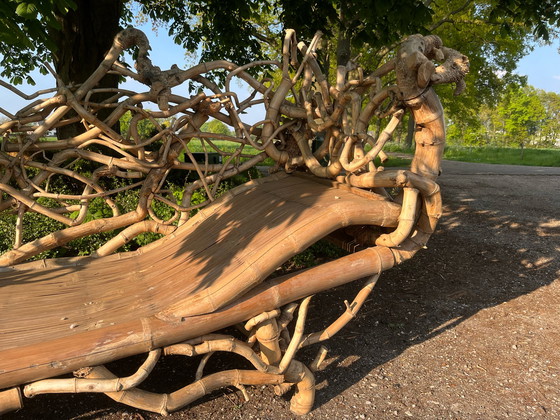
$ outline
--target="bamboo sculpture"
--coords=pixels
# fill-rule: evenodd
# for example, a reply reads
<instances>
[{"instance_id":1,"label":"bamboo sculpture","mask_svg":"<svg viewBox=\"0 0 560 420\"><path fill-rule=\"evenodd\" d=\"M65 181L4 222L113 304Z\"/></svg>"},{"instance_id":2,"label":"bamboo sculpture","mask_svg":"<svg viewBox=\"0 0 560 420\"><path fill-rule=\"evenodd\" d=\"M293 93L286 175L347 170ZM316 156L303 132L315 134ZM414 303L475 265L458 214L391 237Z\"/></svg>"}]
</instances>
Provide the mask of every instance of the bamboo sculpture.
<instances>
[{"instance_id":1,"label":"bamboo sculpture","mask_svg":"<svg viewBox=\"0 0 560 420\"><path fill-rule=\"evenodd\" d=\"M331 338L357 314L382 272L412 257L429 239L441 214L441 198L436 179L445 142L443 111L432 85L454 82L460 94L468 67L467 57L443 46L439 37L414 35L402 43L394 58L367 76L353 63L336 68L336 84L332 86L314 56L320 33L307 45L297 41L294 31L286 32L280 61L262 61L240 66L224 61L205 62L184 71L174 67L164 71L150 63L148 40L141 31L129 28L121 32L96 72L80 86L65 86L58 80L56 89L27 96L2 81L1 85L30 100L51 92L49 99L37 99L14 115L0 109L10 120L0 125L0 211L16 215L13 248L0 256L0 390L0 413L21 408L22 394L101 392L127 405L163 414L177 410L215 389L233 385L245 393L244 385L271 384L279 395L296 386L290 409L298 415L311 411L315 393L313 373L326 355L323 347L309 368L295 358L299 349ZM312 333L304 331L311 295L360 278L368 280L346 311L325 330ZM319 239L342 227L352 239L345 246L358 251L308 270L269 279L278 266ZM139 389L163 353L202 358L194 382L170 394L154 394ZM410 170L383 170L372 164L408 110L416 123L416 151ZM40 259L42 253L101 232L114 232L111 238L85 257ZM276 162L275 175L249 182L222 195L221 183L270 158ZM255 367L251 370L229 370L204 376L206 360L216 351L238 354ZM149 356L135 374L119 379L102 364L146 351ZM26 236L24 218L32 211L58 222L60 227L40 238ZM107 72L139 81L150 88L146 92L95 88ZM137 236L146 232L159 233L163 238L129 253L117 251ZM84 132L73 137L44 142L48 131L79 122ZM255 79L248 70L269 65L282 74L279 82ZM235 135L221 135L200 129L210 117L230 126ZM123 51L135 48L138 53L135 73L117 60ZM264 119L254 124L243 123L243 113L256 106L264 108ZM247 332L244 340L218 332L237 323ZM184 189L175 197L166 182L171 176L184 180ZM150 120L156 128L149 138L140 137L138 127L143 120ZM188 98L177 93L179 86L190 83L198 86L200 92ZM114 127L127 111L131 113L129 131L119 133ZM251 89L247 99L240 98L231 88L239 80ZM377 135L368 131L373 118L390 120ZM94 218L88 216L93 205L103 199L104 214ZM136 200L125 207L121 194L135 192ZM223 88L206 76L221 73ZM325 139L314 152L310 143L319 136ZM111 97L99 102L91 100L101 91ZM192 152L195 141L203 147L202 155ZM384 188L401 189L401 195L389 195ZM169 210L167 219L156 211L163 206ZM74 371L75 378L55 378ZM211 161L212 153L220 156L220 162ZM223 139L236 146L232 152ZM205 198L194 203L193 195Z\"/></svg>"}]
</instances>

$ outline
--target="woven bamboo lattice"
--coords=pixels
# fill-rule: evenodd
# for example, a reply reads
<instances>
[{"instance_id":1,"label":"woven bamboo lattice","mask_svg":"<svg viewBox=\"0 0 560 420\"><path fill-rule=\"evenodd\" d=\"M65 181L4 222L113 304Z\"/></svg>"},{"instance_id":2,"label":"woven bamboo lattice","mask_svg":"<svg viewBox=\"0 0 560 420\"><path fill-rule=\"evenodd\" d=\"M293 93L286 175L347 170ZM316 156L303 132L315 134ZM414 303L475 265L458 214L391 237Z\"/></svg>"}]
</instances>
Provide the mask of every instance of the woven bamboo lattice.
<instances>
[{"instance_id":1,"label":"woven bamboo lattice","mask_svg":"<svg viewBox=\"0 0 560 420\"><path fill-rule=\"evenodd\" d=\"M184 71L174 67L164 72L150 63L148 38L140 31L129 28L120 33L97 71L80 86L57 85L50 98L36 100L17 113L1 124L0 212L13 215L13 247L0 256L0 390L0 413L21 407L21 387L28 398L39 393L101 392L126 404L160 413L174 411L219 387L272 384L280 394L296 385L291 407L298 415L311 411L314 398L313 370L318 369L323 353L308 367L294 358L300 348L326 340L340 330L360 309L382 271L410 258L426 244L441 214L441 199L436 182L445 139L442 107L432 85L455 82L459 94L468 68L468 58L442 45L439 37L414 35L402 43L394 58L367 76L355 62L336 69L336 85L331 85L315 59L320 33L308 45L297 42L294 31L286 31L281 61L263 61L240 66L224 61L203 63ZM364 277L368 279L348 309L324 331L303 334L310 295ZM202 355L195 382L169 394L152 394L137 388L152 370L161 354ZM308 270L269 279L277 267L318 240L341 228L356 252ZM408 110L416 123L416 151L410 170L383 170L372 164ZM251 362L254 370L229 370L204 376L204 365L215 351L236 353ZM274 175L247 183L224 193L223 185L229 179L262 163L272 157ZM131 377L117 378L102 364L148 351L146 362ZM96 234L102 239L89 256L43 259L44 252L68 251L76 241ZM136 80L150 87L145 93L95 87L107 72ZM30 213L51 220L52 231L34 236L32 223L25 222ZM150 231L164 237L134 251L122 252L131 241ZM48 132L80 123L81 131L67 138L45 141ZM233 134L218 134L202 129L208 119L217 119L231 128ZM249 70L266 66L276 69L280 80L254 78ZM137 49L136 72L117 61L123 51ZM244 340L216 332L236 324L242 325L248 337ZM261 107L264 119L252 125L242 122L248 110ZM113 129L128 112L130 117L127 132ZM155 127L149 135L140 136L139 127L147 120ZM376 134L368 131L374 120L388 121ZM249 92L244 99L233 91L242 82ZM26 96L2 81L3 86L31 100L39 95ZM75 378L49 379L75 371ZM182 97L188 86L199 93ZM388 194L385 189L401 189L400 194ZM212 82L221 74L221 85Z\"/></svg>"}]
</instances>

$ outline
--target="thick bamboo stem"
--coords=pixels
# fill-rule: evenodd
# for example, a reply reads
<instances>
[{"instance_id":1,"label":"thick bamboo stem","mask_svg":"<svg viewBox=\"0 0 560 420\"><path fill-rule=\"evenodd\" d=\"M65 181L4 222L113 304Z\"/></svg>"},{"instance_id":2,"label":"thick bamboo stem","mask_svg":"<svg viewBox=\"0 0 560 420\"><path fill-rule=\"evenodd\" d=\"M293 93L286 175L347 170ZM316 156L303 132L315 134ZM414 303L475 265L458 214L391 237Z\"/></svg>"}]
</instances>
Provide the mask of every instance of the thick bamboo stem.
<instances>
[{"instance_id":1,"label":"thick bamboo stem","mask_svg":"<svg viewBox=\"0 0 560 420\"><path fill-rule=\"evenodd\" d=\"M280 333L276 319L273 318L262 322L257 325L255 336L259 344L261 351L261 356L264 362L270 365L277 365L280 361L282 357L282 353L279 344Z\"/></svg>"},{"instance_id":2,"label":"thick bamboo stem","mask_svg":"<svg viewBox=\"0 0 560 420\"><path fill-rule=\"evenodd\" d=\"M48 235L38 240L27 243L15 250L7 252L0 257L0 267L14 265L42 252L67 243L76 238L86 236L90 234L104 232L126 226L139 221L146 215L133 211L120 216L109 219L103 219L93 220L85 224L68 228Z\"/></svg>"},{"instance_id":3,"label":"thick bamboo stem","mask_svg":"<svg viewBox=\"0 0 560 420\"><path fill-rule=\"evenodd\" d=\"M175 226L163 225L151 220L144 220L128 227L122 231L116 236L99 248L92 256L99 257L111 254L120 248L120 247L129 242L134 238L142 233L149 232L168 235L174 232L178 228Z\"/></svg>"},{"instance_id":4,"label":"thick bamboo stem","mask_svg":"<svg viewBox=\"0 0 560 420\"><path fill-rule=\"evenodd\" d=\"M262 360L253 350L250 346L232 337L217 338L201 336L203 342L196 345L192 345L187 343L183 343L165 347L164 352L165 355L181 355L188 356L207 355L218 351L234 353L243 357L247 360L258 370L262 372L275 373L280 373L277 368Z\"/></svg>"},{"instance_id":5,"label":"thick bamboo stem","mask_svg":"<svg viewBox=\"0 0 560 420\"><path fill-rule=\"evenodd\" d=\"M442 213L442 204L441 193L439 185L432 180L409 171L397 170L399 171L387 171L357 175L351 175L346 178L347 182L351 185L364 188L387 187L413 188L419 190L422 196L423 204L419 220L418 221L418 226L424 233L432 234Z\"/></svg>"},{"instance_id":6,"label":"thick bamboo stem","mask_svg":"<svg viewBox=\"0 0 560 420\"><path fill-rule=\"evenodd\" d=\"M402 210L399 219L399 223L396 229L392 233L382 235L375 241L376 245L392 247L398 247L411 233L417 218L418 198L419 190L412 188L405 188L403 197Z\"/></svg>"},{"instance_id":7,"label":"thick bamboo stem","mask_svg":"<svg viewBox=\"0 0 560 420\"><path fill-rule=\"evenodd\" d=\"M5 390L0 392L0 415L13 411L19 410L23 407L23 403L20 389L18 387Z\"/></svg>"},{"instance_id":8,"label":"thick bamboo stem","mask_svg":"<svg viewBox=\"0 0 560 420\"><path fill-rule=\"evenodd\" d=\"M313 407L315 395L315 379L313 373L302 363L296 360L292 360L285 374L285 382L296 384L297 390L290 402L290 408L293 413L297 415L304 415L309 413Z\"/></svg>"},{"instance_id":9,"label":"thick bamboo stem","mask_svg":"<svg viewBox=\"0 0 560 420\"><path fill-rule=\"evenodd\" d=\"M276 318L282 313L279 309L274 309L276 310L264 312L252 318L245 323L244 327L247 331L251 331L254 327L262 323L262 322Z\"/></svg>"}]
</instances>

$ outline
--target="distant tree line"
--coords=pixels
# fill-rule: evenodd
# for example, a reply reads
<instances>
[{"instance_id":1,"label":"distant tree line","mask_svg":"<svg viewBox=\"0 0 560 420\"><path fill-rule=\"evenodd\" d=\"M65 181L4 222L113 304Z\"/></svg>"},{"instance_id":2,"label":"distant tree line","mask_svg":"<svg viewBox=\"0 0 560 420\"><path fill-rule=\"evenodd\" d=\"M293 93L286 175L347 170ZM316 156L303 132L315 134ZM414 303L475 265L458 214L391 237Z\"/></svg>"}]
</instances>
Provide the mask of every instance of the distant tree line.
<instances>
[{"instance_id":1,"label":"distant tree line","mask_svg":"<svg viewBox=\"0 0 560 420\"><path fill-rule=\"evenodd\" d=\"M560 94L537 89L531 86L510 85L499 98L496 104L483 104L480 108L477 118L470 118L467 124L458 119L448 121L448 143L457 145L515 147L522 149L526 147L539 148L560 147Z\"/></svg>"}]
</instances>

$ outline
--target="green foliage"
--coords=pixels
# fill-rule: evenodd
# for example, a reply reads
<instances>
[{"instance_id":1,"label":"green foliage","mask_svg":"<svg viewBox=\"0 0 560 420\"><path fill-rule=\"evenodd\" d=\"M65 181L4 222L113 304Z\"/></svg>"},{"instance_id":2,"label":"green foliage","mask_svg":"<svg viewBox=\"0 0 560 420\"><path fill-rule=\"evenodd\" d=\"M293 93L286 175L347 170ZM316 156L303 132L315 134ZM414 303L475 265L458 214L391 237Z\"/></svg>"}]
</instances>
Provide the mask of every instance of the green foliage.
<instances>
[{"instance_id":1,"label":"green foliage","mask_svg":"<svg viewBox=\"0 0 560 420\"><path fill-rule=\"evenodd\" d=\"M361 47L364 43L373 48L378 48L398 40L403 36L420 31L425 32L424 26L430 22L433 11L426 3L418 0L401 1L397 0L354 0L336 1L332 0L320 1L281 0L276 2L276 6L281 12L280 19L286 28L295 28L300 37L309 38L319 29L330 38L335 38L340 34L345 38L349 39L355 47Z\"/></svg>"},{"instance_id":2,"label":"green foliage","mask_svg":"<svg viewBox=\"0 0 560 420\"><path fill-rule=\"evenodd\" d=\"M201 47L201 61L207 61L222 59L243 63L262 58L262 52L259 39L252 21L255 17L269 13L269 3L256 0L239 0L217 1L193 0L186 1L182 0L161 1L157 0L137 0L141 7L141 12L155 21L167 25L169 34L177 44L183 45L187 51L195 51Z\"/></svg>"},{"instance_id":3,"label":"green foliage","mask_svg":"<svg viewBox=\"0 0 560 420\"><path fill-rule=\"evenodd\" d=\"M225 140L211 140L218 148L224 152L233 154L238 148L240 144ZM206 143L204 146L200 140L195 138L189 142L189 150L194 153L213 152ZM258 150L249 145L244 147L243 153L247 155L256 155L262 152ZM273 166L275 162L271 158L267 158L260 164L263 166ZM177 159L183 163L185 160L184 152L182 152ZM204 132L204 124L202 128Z\"/></svg>"},{"instance_id":4,"label":"green foliage","mask_svg":"<svg viewBox=\"0 0 560 420\"><path fill-rule=\"evenodd\" d=\"M551 147L555 145L560 137L560 94L538 90L537 93L545 110L546 114L545 122L544 120L539 134L539 146L544 147Z\"/></svg>"},{"instance_id":5,"label":"green foliage","mask_svg":"<svg viewBox=\"0 0 560 420\"><path fill-rule=\"evenodd\" d=\"M514 21L522 24L526 27L532 28L534 35L546 41L547 41L554 32L552 27L560 25L560 8L557 0L497 0L489 15L491 23L500 23L503 15L511 16ZM514 25L507 23L501 23L500 27L503 33L507 34L514 30Z\"/></svg>"},{"instance_id":6,"label":"green foliage","mask_svg":"<svg viewBox=\"0 0 560 420\"><path fill-rule=\"evenodd\" d=\"M427 33L433 30L444 37L449 45L460 46L455 41L460 41L462 51L472 57L489 57L497 63L503 56L508 63L527 45L524 36L533 31L539 38L548 39L552 26L558 23L560 10L553 0L531 0L527 3L517 0L427 2L419 0L309 0L235 0L225 1L203 0L139 0L127 3L120 11L121 27L133 22L136 14L151 18L157 25L166 27L170 36L188 51L200 51L200 60L207 61L222 59L243 63L264 58L285 28L295 28L300 38L309 39L317 29L323 31L331 46L342 42L345 46L337 45L341 51L353 46L352 56L359 52L366 54L397 41L404 36L416 32ZM12 0L0 2L0 53L2 57L2 75L18 83L27 77L28 72L45 61L51 61L51 52L63 55L60 44L56 46L48 31L60 29L69 10L85 7L80 0ZM492 79L490 85L497 83L491 71L485 76ZM85 45L76 54L89 54ZM79 57L74 57L74 62L80 62ZM477 51L468 51L470 45ZM479 70L475 61L474 70Z\"/></svg>"},{"instance_id":7,"label":"green foliage","mask_svg":"<svg viewBox=\"0 0 560 420\"><path fill-rule=\"evenodd\" d=\"M48 34L49 29L58 29L61 25L58 17L66 14L69 10L78 7L73 0L11 0L0 2L0 51L1 59L0 64L1 70L0 75L9 78L11 83L21 84L24 80L28 83L34 85L34 81L28 73L38 67L44 75L47 71L42 62L52 62L50 52L59 48Z\"/></svg>"},{"instance_id":8,"label":"green foliage","mask_svg":"<svg viewBox=\"0 0 560 420\"><path fill-rule=\"evenodd\" d=\"M225 125L225 124L218 120L214 119L213 119L201 125L201 131L231 136L235 134Z\"/></svg>"},{"instance_id":9,"label":"green foliage","mask_svg":"<svg viewBox=\"0 0 560 420\"><path fill-rule=\"evenodd\" d=\"M537 132L546 118L546 113L545 109L533 88L528 87L524 89L516 88L509 89L497 109L498 114L502 119L503 137L506 145L513 146L524 147L527 143Z\"/></svg>"},{"instance_id":10,"label":"green foliage","mask_svg":"<svg viewBox=\"0 0 560 420\"><path fill-rule=\"evenodd\" d=\"M22 241L25 243L35 239L57 231L66 227L61 223L41 214L32 212L25 212L23 219L23 234ZM12 249L15 238L15 229L17 218L17 212L4 211L0 213L0 254ZM66 248L60 248L55 250L45 252L35 257L35 259L48 258L66 256ZM42 205L47 206L54 204L52 200L42 198L37 201Z\"/></svg>"},{"instance_id":11,"label":"green foliage","mask_svg":"<svg viewBox=\"0 0 560 420\"><path fill-rule=\"evenodd\" d=\"M446 85L436 87L448 117L463 131L468 127L473 129L480 124L478 116L484 106L495 106L497 100L507 89L509 85L526 83L515 72L517 62L531 50L531 27L516 24L515 17L505 14L492 18L497 3L493 0L489 1L466 2L462 0L453 0L448 2L440 2L435 8L433 32L441 37L445 45L450 46L469 57L470 71L466 78L467 90L458 98L453 95L453 86ZM503 24L511 28L506 34L502 29ZM469 144L476 138L470 135Z\"/></svg>"},{"instance_id":12,"label":"green foliage","mask_svg":"<svg viewBox=\"0 0 560 420\"><path fill-rule=\"evenodd\" d=\"M449 145L480 146L527 147L554 147L560 139L560 95L535 89L530 86L523 87L511 85L504 93L496 98L496 105L482 105L476 117L468 124L463 121L451 120L448 126L447 136Z\"/></svg>"},{"instance_id":13,"label":"green foliage","mask_svg":"<svg viewBox=\"0 0 560 420\"><path fill-rule=\"evenodd\" d=\"M312 267L320 264L326 261L342 257L348 253L337 246L326 240L320 240L302 252L289 259L288 261L281 266L280 270L281 274Z\"/></svg>"},{"instance_id":14,"label":"green foliage","mask_svg":"<svg viewBox=\"0 0 560 420\"><path fill-rule=\"evenodd\" d=\"M158 131L158 127L154 124L156 123L162 128L168 127L172 122L165 119L156 119L155 123L150 119L145 118L138 121L136 126L137 128L138 134L142 140L148 139L155 135ZM120 129L121 133L125 134L129 132L132 116L131 112L127 111L119 120L120 124Z\"/></svg>"}]
</instances>

